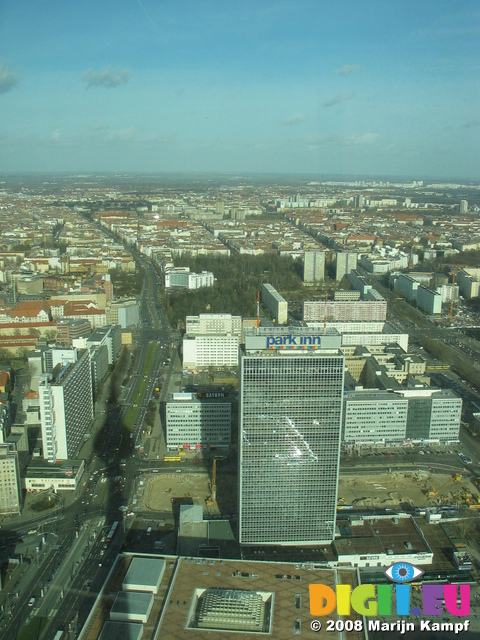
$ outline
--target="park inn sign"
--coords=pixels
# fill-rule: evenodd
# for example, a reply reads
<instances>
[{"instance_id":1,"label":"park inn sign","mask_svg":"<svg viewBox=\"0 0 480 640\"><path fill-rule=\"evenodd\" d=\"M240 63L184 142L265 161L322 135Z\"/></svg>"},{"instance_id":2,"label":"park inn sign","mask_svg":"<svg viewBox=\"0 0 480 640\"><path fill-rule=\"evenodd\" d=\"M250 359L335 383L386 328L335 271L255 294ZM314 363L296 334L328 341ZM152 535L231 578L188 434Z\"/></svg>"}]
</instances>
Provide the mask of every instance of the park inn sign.
<instances>
[{"instance_id":1,"label":"park inn sign","mask_svg":"<svg viewBox=\"0 0 480 640\"><path fill-rule=\"evenodd\" d=\"M267 349L290 349L301 348L303 349L308 348L317 349L321 347L322 337L318 335L295 335L291 333L290 334L281 336L268 336L266 344Z\"/></svg>"},{"instance_id":2,"label":"park inn sign","mask_svg":"<svg viewBox=\"0 0 480 640\"><path fill-rule=\"evenodd\" d=\"M334 329L310 329L307 327L263 327L259 328L247 328L244 330L245 346L245 351L274 350L283 350L287 351L306 350L314 350L339 349L341 345L341 335Z\"/></svg>"}]
</instances>

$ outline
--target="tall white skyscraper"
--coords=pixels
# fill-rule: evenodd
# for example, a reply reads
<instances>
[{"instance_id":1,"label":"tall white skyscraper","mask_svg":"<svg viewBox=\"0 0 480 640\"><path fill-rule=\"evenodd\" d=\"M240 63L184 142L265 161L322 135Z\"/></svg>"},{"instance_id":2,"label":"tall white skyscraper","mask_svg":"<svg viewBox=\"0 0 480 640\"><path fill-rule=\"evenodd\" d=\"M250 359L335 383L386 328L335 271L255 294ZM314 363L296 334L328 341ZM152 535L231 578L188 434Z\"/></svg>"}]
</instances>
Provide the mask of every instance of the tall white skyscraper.
<instances>
[{"instance_id":1,"label":"tall white skyscraper","mask_svg":"<svg viewBox=\"0 0 480 640\"><path fill-rule=\"evenodd\" d=\"M5 515L19 514L21 510L21 486L19 466L18 453L11 444L0 444L0 514Z\"/></svg>"},{"instance_id":2,"label":"tall white skyscraper","mask_svg":"<svg viewBox=\"0 0 480 640\"><path fill-rule=\"evenodd\" d=\"M58 459L62 460L71 459L75 456L84 436L91 424L94 416L91 366L89 352L85 350L74 363L69 362L58 364L50 374L40 375L39 392L40 410L42 433L43 455L50 462L54 462Z\"/></svg>"},{"instance_id":3,"label":"tall white skyscraper","mask_svg":"<svg viewBox=\"0 0 480 640\"><path fill-rule=\"evenodd\" d=\"M343 252L336 252L336 280L339 281L346 275L350 274L354 270L357 268L357 253L350 251Z\"/></svg>"},{"instance_id":4,"label":"tall white skyscraper","mask_svg":"<svg viewBox=\"0 0 480 640\"><path fill-rule=\"evenodd\" d=\"M306 283L324 280L325 276L325 252L318 250L310 250L304 252L304 277L303 279Z\"/></svg>"},{"instance_id":5,"label":"tall white skyscraper","mask_svg":"<svg viewBox=\"0 0 480 640\"><path fill-rule=\"evenodd\" d=\"M244 545L290 545L327 543L334 539L335 527L344 380L344 357L339 351L341 336L333 329L285 328L245 329L245 345L241 348L239 427L239 542Z\"/></svg>"}]
</instances>

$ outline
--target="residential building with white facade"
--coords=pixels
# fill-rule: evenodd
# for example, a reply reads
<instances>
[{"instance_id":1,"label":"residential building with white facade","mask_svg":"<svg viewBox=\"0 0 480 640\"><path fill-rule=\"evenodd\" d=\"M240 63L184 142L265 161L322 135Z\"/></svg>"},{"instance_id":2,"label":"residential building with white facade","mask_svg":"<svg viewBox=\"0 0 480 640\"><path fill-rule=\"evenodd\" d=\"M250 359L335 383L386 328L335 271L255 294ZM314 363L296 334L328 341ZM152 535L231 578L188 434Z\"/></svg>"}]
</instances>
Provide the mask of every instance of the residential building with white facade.
<instances>
[{"instance_id":1,"label":"residential building with white facade","mask_svg":"<svg viewBox=\"0 0 480 640\"><path fill-rule=\"evenodd\" d=\"M39 390L40 413L42 433L43 457L50 462L72 458L76 455L85 434L91 426L94 417L91 364L88 350L78 354L78 359L74 362L69 361L58 364L51 372L40 375Z\"/></svg>"},{"instance_id":2,"label":"residential building with white facade","mask_svg":"<svg viewBox=\"0 0 480 640\"><path fill-rule=\"evenodd\" d=\"M183 339L183 367L187 369L193 369L205 367L234 367L238 366L238 350L240 337L236 335L226 334L224 335L209 335L185 336Z\"/></svg>"},{"instance_id":3,"label":"residential building with white facade","mask_svg":"<svg viewBox=\"0 0 480 640\"><path fill-rule=\"evenodd\" d=\"M387 306L387 302L383 299L379 300L343 301L320 300L303 302L303 320L307 322L321 322L326 318L327 322L332 321L356 321L369 322L374 321L381 322L386 320Z\"/></svg>"},{"instance_id":4,"label":"residential building with white facade","mask_svg":"<svg viewBox=\"0 0 480 640\"><path fill-rule=\"evenodd\" d=\"M18 454L13 445L9 444L0 444L0 514L5 515L11 515L20 514L22 504L21 500L22 496Z\"/></svg>"},{"instance_id":5,"label":"residential building with white facade","mask_svg":"<svg viewBox=\"0 0 480 640\"><path fill-rule=\"evenodd\" d=\"M288 319L288 303L277 291L272 285L267 283L262 285L261 298L262 305L270 311L277 325L282 325L287 323Z\"/></svg>"},{"instance_id":6,"label":"residential building with white facade","mask_svg":"<svg viewBox=\"0 0 480 640\"><path fill-rule=\"evenodd\" d=\"M196 289L204 287L213 287L215 278L213 273L205 271L197 274L190 271L188 267L182 267L180 268L174 268L165 272L165 288L169 289L170 288L177 287L191 289Z\"/></svg>"},{"instance_id":7,"label":"residential building with white facade","mask_svg":"<svg viewBox=\"0 0 480 640\"><path fill-rule=\"evenodd\" d=\"M314 249L312 250L304 251L304 268L303 281L306 283L311 283L324 280L325 276L325 251Z\"/></svg>"}]
</instances>

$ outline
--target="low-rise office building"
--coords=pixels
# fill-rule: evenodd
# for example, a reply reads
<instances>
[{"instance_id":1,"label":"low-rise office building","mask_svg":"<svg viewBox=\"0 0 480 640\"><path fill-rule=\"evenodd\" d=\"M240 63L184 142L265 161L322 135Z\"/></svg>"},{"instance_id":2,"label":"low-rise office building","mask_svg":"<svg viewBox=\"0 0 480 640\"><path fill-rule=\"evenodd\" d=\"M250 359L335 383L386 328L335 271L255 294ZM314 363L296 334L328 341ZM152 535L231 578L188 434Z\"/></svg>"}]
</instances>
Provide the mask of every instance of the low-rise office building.
<instances>
[{"instance_id":1,"label":"low-rise office building","mask_svg":"<svg viewBox=\"0 0 480 640\"><path fill-rule=\"evenodd\" d=\"M419 443L423 444L434 443L446 444L458 442L462 407L462 400L451 391L431 388L427 389L405 389L394 391L384 391L372 389L350 392L344 398L342 438L345 445L387 445Z\"/></svg>"},{"instance_id":2,"label":"low-rise office building","mask_svg":"<svg viewBox=\"0 0 480 640\"><path fill-rule=\"evenodd\" d=\"M72 460L66 461L61 464L51 464L39 459L31 461L26 472L25 481L25 487L27 492L38 492L47 490L51 490L56 493L59 491L75 491L79 485L85 469L85 460Z\"/></svg>"},{"instance_id":3,"label":"low-rise office building","mask_svg":"<svg viewBox=\"0 0 480 640\"><path fill-rule=\"evenodd\" d=\"M166 405L166 441L168 450L187 449L196 449L204 447L229 447L231 439L231 404L229 398L224 396L223 392L207 392L193 393L172 393Z\"/></svg>"},{"instance_id":4,"label":"low-rise office building","mask_svg":"<svg viewBox=\"0 0 480 640\"><path fill-rule=\"evenodd\" d=\"M183 367L187 369L193 369L205 367L237 367L239 354L238 350L240 337L238 335L226 334L223 335L209 335L185 336L183 340Z\"/></svg>"},{"instance_id":5,"label":"low-rise office building","mask_svg":"<svg viewBox=\"0 0 480 640\"><path fill-rule=\"evenodd\" d=\"M186 334L190 336L205 335L217 335L230 334L240 336L242 329L242 320L241 316L233 316L230 314L201 314L197 316L186 316L186 327L185 325Z\"/></svg>"}]
</instances>

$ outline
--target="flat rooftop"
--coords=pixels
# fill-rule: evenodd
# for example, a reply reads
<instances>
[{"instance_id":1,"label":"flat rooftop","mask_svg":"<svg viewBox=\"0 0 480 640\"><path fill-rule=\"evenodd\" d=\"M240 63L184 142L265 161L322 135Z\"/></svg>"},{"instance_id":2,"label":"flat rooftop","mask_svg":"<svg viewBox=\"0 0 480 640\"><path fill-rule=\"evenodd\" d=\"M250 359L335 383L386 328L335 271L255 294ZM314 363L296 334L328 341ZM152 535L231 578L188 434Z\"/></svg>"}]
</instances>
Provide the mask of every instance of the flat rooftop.
<instances>
[{"instance_id":1,"label":"flat rooftop","mask_svg":"<svg viewBox=\"0 0 480 640\"><path fill-rule=\"evenodd\" d=\"M309 606L309 584L322 583L334 588L337 583L357 585L357 574L355 569L341 569L315 568L310 564L246 561L164 556L165 568L158 594L154 595L154 604L147 623L143 625L143 640L154 640L160 638L194 640L211 640L213 631L220 640L231 636L235 640L241 636L245 640L255 640L265 634L265 629L271 630L268 637L278 640L307 637L327 640L332 634L323 629L318 633L312 632L310 625L312 619ZM110 576L94 606L92 616L82 635L83 640L98 640L100 632L109 617L110 609L132 563L142 557L126 554L118 556ZM258 622L254 624L248 616L254 614ZM360 633L355 640L361 640L365 637ZM330 617L334 619L337 613L332 613Z\"/></svg>"},{"instance_id":2,"label":"flat rooftop","mask_svg":"<svg viewBox=\"0 0 480 640\"><path fill-rule=\"evenodd\" d=\"M131 564L123 582L123 589L128 590L151 591L155 594L159 587L165 568L165 561L163 558L147 557L135 557Z\"/></svg>"},{"instance_id":3,"label":"flat rooftop","mask_svg":"<svg viewBox=\"0 0 480 640\"><path fill-rule=\"evenodd\" d=\"M136 623L131 623L107 621L104 626L98 640L141 640L143 636L143 629L142 624Z\"/></svg>"},{"instance_id":4,"label":"flat rooftop","mask_svg":"<svg viewBox=\"0 0 480 640\"><path fill-rule=\"evenodd\" d=\"M390 550L393 554L431 552L424 539L411 518L393 518L365 519L361 525L350 525L347 520L337 521L337 527L345 537L335 540L335 545L340 555L388 553Z\"/></svg>"},{"instance_id":5,"label":"flat rooftop","mask_svg":"<svg viewBox=\"0 0 480 640\"><path fill-rule=\"evenodd\" d=\"M31 478L59 478L76 476L79 470L84 466L85 462L84 460L67 460L63 461L59 464L52 464L40 459L33 458L30 462L26 472L26 477Z\"/></svg>"}]
</instances>

